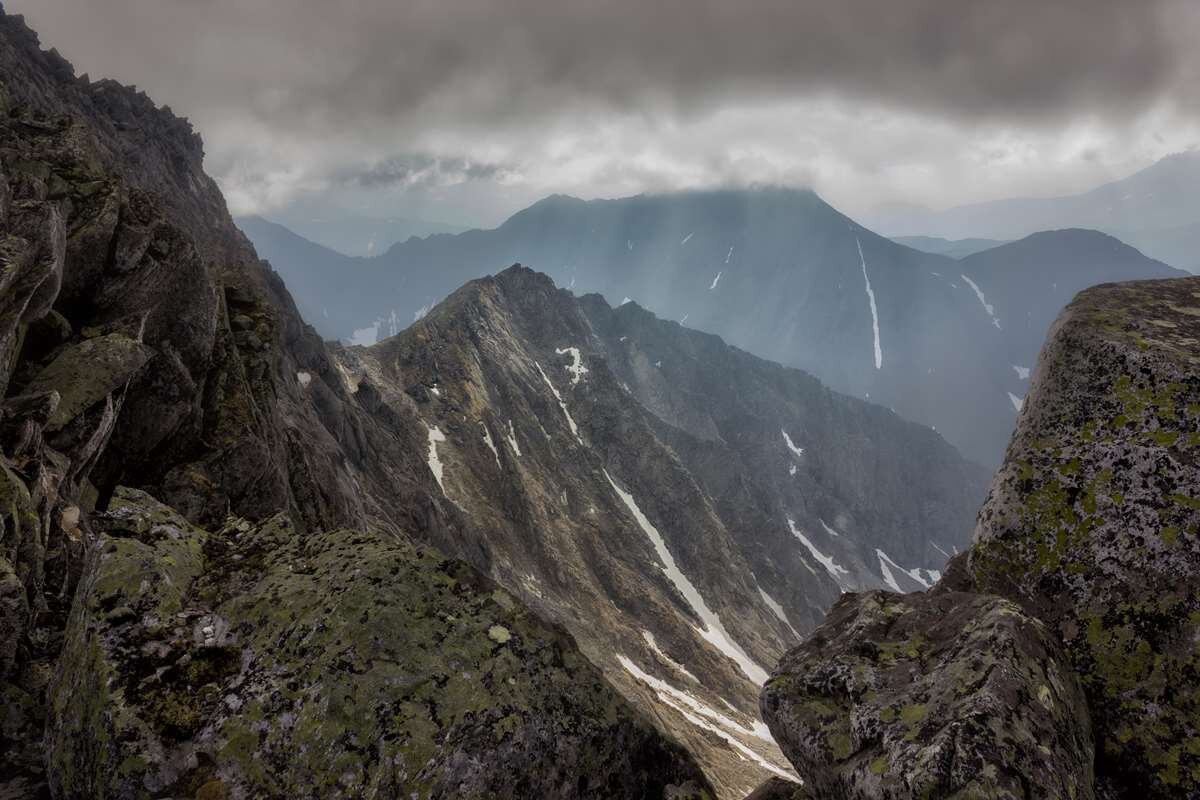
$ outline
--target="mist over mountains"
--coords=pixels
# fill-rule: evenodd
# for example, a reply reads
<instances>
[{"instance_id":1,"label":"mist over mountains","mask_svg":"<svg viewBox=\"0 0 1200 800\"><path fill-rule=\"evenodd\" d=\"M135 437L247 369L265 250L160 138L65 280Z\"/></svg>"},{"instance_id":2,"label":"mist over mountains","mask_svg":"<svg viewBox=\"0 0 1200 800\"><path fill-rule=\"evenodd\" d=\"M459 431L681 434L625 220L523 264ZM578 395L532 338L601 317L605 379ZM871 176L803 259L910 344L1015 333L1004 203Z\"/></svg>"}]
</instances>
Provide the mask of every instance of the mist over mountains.
<instances>
[{"instance_id":1,"label":"mist over mountains","mask_svg":"<svg viewBox=\"0 0 1200 800\"><path fill-rule=\"evenodd\" d=\"M1041 340L1058 310L1079 288L1109 280L1171 276L1178 272L1101 233L1060 230L957 260L907 247L872 233L807 191L763 189L683 193L590 201L555 195L517 213L498 228L407 240L374 259L351 259L311 245L282 228L257 220L243 224L261 253L282 272L305 315L328 337L368 344L401 331L462 282L487 273L496 258L532 265L574 292L598 292L614 305L631 300L670 320L719 335L754 354L808 371L837 390L890 407L903 417L934 427L972 459L993 466L1003 454Z\"/></svg>"},{"instance_id":2,"label":"mist over mountains","mask_svg":"<svg viewBox=\"0 0 1200 800\"><path fill-rule=\"evenodd\" d=\"M919 235L955 239L974 237L1011 240L1039 231L1061 228L1089 228L1106 232L1143 251L1146 255L1187 271L1200 272L1200 215L1194 199L1200 194L1200 150L1173 154L1126 178L1104 184L1083 193L1058 197L1005 199L935 211L913 207L866 214L867 224L888 235L905 236Z\"/></svg>"},{"instance_id":3,"label":"mist over mountains","mask_svg":"<svg viewBox=\"0 0 1200 800\"><path fill-rule=\"evenodd\" d=\"M1039 183L998 171L1138 162L1191 141L1200 10L1172 0L901 4L856 0L832 8L772 3L359 4L38 0L34 12L99 63L156 80L158 99L112 79L91 80L0 6L0 799L406 800L1171 800L1200 794L1200 279L1178 269L1193 252L1199 167L1194 149L1086 193L929 212L914 206L868 226L826 200L832 174L863 198L983 196ZM457 230L419 217L475 218L542 196L492 229ZM212 157L193 124L156 100L180 98L220 142ZM280 219L231 216L229 207L282 209Z\"/></svg>"}]
</instances>

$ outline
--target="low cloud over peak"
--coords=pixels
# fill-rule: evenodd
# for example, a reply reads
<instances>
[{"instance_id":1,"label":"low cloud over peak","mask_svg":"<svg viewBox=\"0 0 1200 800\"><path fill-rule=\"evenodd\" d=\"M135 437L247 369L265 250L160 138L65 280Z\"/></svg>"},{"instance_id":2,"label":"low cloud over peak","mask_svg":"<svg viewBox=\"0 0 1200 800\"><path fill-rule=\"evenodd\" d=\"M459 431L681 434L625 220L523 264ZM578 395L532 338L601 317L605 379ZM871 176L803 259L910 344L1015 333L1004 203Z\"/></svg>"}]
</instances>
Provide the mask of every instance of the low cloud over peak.
<instances>
[{"instance_id":1,"label":"low cloud over peak","mask_svg":"<svg viewBox=\"0 0 1200 800\"><path fill-rule=\"evenodd\" d=\"M9 10L25 12L48 44L73 54L79 69L137 84L195 119L209 143L212 168L238 198L266 206L300 189L321 190L352 171L388 186L426 168L413 160L460 164L460 180L529 185L531 195L544 190L605 191L720 182L735 162L768 176L815 175L816 181L838 179L850 202L868 201L867 177L876 172L876 193L892 194L887 182L916 175L920 201L974 199L940 177L994 154L1011 169L1064 167L1068 184L1088 151L1116 169L1188 145L1196 130L1200 7L1188 0L908 0L846 0L836 3L783 0L663 0L651 4L629 0L444 0L437 2L286 0L113 0L83 5L73 0L8 0ZM739 136L738 116L755 121L753 135ZM865 125L879 143L846 134ZM566 179L561 186L541 183L555 173ZM937 142L937 153L926 152L919 139Z\"/></svg>"}]
</instances>

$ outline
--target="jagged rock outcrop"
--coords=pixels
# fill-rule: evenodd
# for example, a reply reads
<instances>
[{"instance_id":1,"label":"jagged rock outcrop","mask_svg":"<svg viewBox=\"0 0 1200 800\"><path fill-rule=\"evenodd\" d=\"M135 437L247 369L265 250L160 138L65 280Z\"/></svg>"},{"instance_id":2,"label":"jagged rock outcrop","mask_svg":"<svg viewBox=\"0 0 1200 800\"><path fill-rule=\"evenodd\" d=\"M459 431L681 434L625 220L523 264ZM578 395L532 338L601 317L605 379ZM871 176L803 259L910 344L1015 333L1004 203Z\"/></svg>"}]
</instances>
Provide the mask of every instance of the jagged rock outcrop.
<instances>
[{"instance_id":1,"label":"jagged rock outcrop","mask_svg":"<svg viewBox=\"0 0 1200 800\"><path fill-rule=\"evenodd\" d=\"M925 642L950 626L947 637L966 637L961 659L1006 657L1012 677L1059 670L1061 686L1078 683L1085 701L1080 705L1048 682L1055 705L1039 710L1040 690L1031 680L1016 712L996 714L986 735L994 738L993 763L1022 772L1027 782L1016 796L1193 797L1200 795L1200 472L1196 459L1200 436L1200 278L1103 285L1081 293L1059 317L1043 349L1028 398L1004 463L980 514L970 554L957 558L937 590L897 602L912 609L903 623ZM815 636L844 642L822 655L807 643L785 658L763 697L765 718L780 742L805 742L813 723L799 714L814 676L838 669L843 660L881 651L886 633L858 623L845 610L871 602L863 597L845 600ZM854 736L845 752L833 753L805 745L788 751L819 775L843 774L862 758L881 758L889 770L917 747L933 746L939 725L916 729L912 740ZM1039 649L1015 646L998 655L994 643L970 643L970 632L982 622L980 603L1011 604L1007 620L1045 630ZM823 724L855 727L879 700L853 696L832 709ZM1049 725L1058 736L1037 735L1045 762L1063 770L1050 781L1029 770L1027 735ZM1082 758L1084 750L1063 747L1072 715L1077 736L1090 717L1094 763ZM921 704L926 680L895 686L893 704ZM918 781L887 797L918 797L917 785L940 774L933 766L918 768ZM987 702L992 691L988 683L960 699L967 706ZM929 676L953 686L953 676L943 667Z\"/></svg>"},{"instance_id":2,"label":"jagged rock outcrop","mask_svg":"<svg viewBox=\"0 0 1200 800\"><path fill-rule=\"evenodd\" d=\"M661 726L694 750L725 796L738 797L785 764L756 716L758 686L781 653L811 629L844 589L894 585L908 590L930 585L949 553L961 546L983 486L982 474L927 428L903 421L886 409L831 392L809 375L752 357L712 337L657 318L631 302L614 309L596 295L577 299L540 274L518 266L465 286L400 335L372 347L341 351L342 377L357 403L390 435L370 441L368 458L379 462L359 479L381 511L403 504L403 485L392 486L387 463L404 451L421 451L436 508L452 520L432 542L478 567L574 635L586 653L628 697L654 710Z\"/></svg>"},{"instance_id":3,"label":"jagged rock outcrop","mask_svg":"<svg viewBox=\"0 0 1200 800\"><path fill-rule=\"evenodd\" d=\"M707 797L713 790L693 759L615 692L562 629L546 623L466 565L416 542L447 539L459 513L432 499L423 449L389 437L351 395L323 343L300 319L282 283L233 226L217 187L202 171L202 145L189 125L131 88L79 78L57 53L43 51L23 20L0 14L0 796L65 798L179 796L206 798L285 797ZM364 490L359 477L387 468L390 508Z\"/></svg>"}]
</instances>

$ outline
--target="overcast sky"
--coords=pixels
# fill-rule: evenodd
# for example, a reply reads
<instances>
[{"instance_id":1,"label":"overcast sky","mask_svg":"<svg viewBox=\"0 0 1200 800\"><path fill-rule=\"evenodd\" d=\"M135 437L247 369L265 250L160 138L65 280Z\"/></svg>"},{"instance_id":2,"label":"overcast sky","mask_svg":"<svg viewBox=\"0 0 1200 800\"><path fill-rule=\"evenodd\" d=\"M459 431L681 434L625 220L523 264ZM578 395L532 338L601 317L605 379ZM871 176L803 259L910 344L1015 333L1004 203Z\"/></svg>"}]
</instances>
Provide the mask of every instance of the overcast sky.
<instances>
[{"instance_id":1,"label":"overcast sky","mask_svg":"<svg viewBox=\"0 0 1200 800\"><path fill-rule=\"evenodd\" d=\"M195 123L206 140L208 170L220 181L235 213L265 212L296 201L471 224L492 224L548 192L600 197L679 188L765 183L810 186L851 214L895 202L939 207L1018 194L1068 193L1125 175L1166 154L1200 145L1200 0L431 0L5 0L8 11L19 13L82 71L135 84Z\"/></svg>"}]
</instances>

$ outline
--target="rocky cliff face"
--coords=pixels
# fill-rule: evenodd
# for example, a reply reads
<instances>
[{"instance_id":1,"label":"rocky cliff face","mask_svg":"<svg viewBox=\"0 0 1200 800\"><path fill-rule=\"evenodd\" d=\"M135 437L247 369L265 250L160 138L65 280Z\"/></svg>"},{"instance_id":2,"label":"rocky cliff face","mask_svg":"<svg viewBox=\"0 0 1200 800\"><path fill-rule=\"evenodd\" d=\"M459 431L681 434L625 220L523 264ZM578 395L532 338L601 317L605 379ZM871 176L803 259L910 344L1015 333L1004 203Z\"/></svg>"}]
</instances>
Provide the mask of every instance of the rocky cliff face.
<instances>
[{"instance_id":1,"label":"rocky cliff face","mask_svg":"<svg viewBox=\"0 0 1200 800\"><path fill-rule=\"evenodd\" d=\"M302 322L281 283L233 226L216 186L203 174L201 142L186 123L129 88L79 77L15 17L0 14L0 592L0 795L8 797L658 797L708 797L712 789L692 758L617 694L562 629L542 621L468 566L415 541L453 541L459 512L446 509L419 447L380 451L375 441L395 441L347 390L325 346ZM387 455L387 509L359 481Z\"/></svg>"},{"instance_id":2,"label":"rocky cliff face","mask_svg":"<svg viewBox=\"0 0 1200 800\"><path fill-rule=\"evenodd\" d=\"M931 585L949 554L961 547L984 484L983 474L927 428L903 421L888 410L831 392L809 375L762 361L705 335L656 318L632 302L613 309L598 295L577 299L538 273L516 266L496 276L467 284L405 332L373 347L342 350L340 381L390 436L372 441L362 484L384 512L404 502L402 489L389 485L391 451L421 452L437 512L454 521L432 543L471 562L547 617L569 629L587 654L626 695L654 711L662 727L694 751L725 794L738 797L771 772L787 768L757 717L755 698L771 664L815 624L843 590L888 586L905 591Z\"/></svg>"},{"instance_id":3,"label":"rocky cliff face","mask_svg":"<svg viewBox=\"0 0 1200 800\"><path fill-rule=\"evenodd\" d=\"M1195 456L1200 443L1200 278L1104 285L1081 293L1061 315L1044 347L1016 433L978 520L974 543L933 592L905 597L903 623L883 623L871 597L847 598L804 646L786 656L762 697L764 717L794 763L806 765L816 787L857 787L849 796L914 797L921 787L937 787L935 793L965 790L960 765L983 771L998 797L1193 797L1200 793L1200 753L1196 678L1200 655L1200 478ZM1012 645L970 643L1003 602ZM960 708L948 736L949 715L928 713L939 701L923 687L954 687ZM914 682L901 680L896 651L919 659L927 678ZM996 674L986 678L979 667L1006 661L1007 702L997 705ZM954 659L934 658L949 635L963 643ZM1053 775L1029 768L1033 742ZM989 728L970 727L975 713L991 716ZM844 796L825 788L816 797Z\"/></svg>"}]
</instances>

